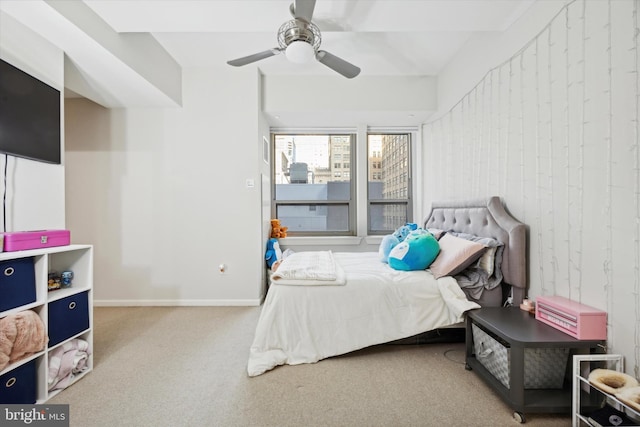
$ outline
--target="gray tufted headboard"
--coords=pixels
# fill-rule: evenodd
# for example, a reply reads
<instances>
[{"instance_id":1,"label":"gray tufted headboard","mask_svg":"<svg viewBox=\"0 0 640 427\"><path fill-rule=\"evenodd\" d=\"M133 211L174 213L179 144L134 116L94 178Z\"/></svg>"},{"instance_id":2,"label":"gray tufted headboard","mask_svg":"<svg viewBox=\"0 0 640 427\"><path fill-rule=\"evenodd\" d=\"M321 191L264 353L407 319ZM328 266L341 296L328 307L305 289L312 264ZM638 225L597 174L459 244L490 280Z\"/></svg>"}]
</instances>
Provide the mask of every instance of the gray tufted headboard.
<instances>
[{"instance_id":1,"label":"gray tufted headboard","mask_svg":"<svg viewBox=\"0 0 640 427\"><path fill-rule=\"evenodd\" d=\"M495 196L488 199L454 202L434 202L424 222L424 227L471 234L483 237L490 237L498 240L505 245L501 269L504 277L503 282L512 286L513 294L513 304L519 305L525 295L527 287L527 259L526 226L511 216L505 209L499 197Z\"/></svg>"}]
</instances>

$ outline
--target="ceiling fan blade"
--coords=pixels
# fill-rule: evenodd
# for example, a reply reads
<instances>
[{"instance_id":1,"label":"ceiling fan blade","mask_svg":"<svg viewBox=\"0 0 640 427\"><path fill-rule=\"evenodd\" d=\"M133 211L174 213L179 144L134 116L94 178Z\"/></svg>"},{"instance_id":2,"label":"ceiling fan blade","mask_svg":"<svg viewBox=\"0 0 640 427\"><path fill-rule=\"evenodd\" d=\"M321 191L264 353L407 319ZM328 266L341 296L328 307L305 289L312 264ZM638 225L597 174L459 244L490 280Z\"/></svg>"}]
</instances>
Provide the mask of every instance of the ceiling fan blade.
<instances>
[{"instance_id":1,"label":"ceiling fan blade","mask_svg":"<svg viewBox=\"0 0 640 427\"><path fill-rule=\"evenodd\" d=\"M311 22L315 6L316 0L295 0L295 5L293 2L290 7L290 11L294 18L303 20L310 23Z\"/></svg>"},{"instance_id":2,"label":"ceiling fan blade","mask_svg":"<svg viewBox=\"0 0 640 427\"><path fill-rule=\"evenodd\" d=\"M357 76L360 72L360 68L330 53L323 50L319 50L316 55L316 59L321 63L337 72L347 78L353 78Z\"/></svg>"},{"instance_id":3,"label":"ceiling fan blade","mask_svg":"<svg viewBox=\"0 0 640 427\"><path fill-rule=\"evenodd\" d=\"M228 61L227 60L227 64L231 65L236 67L245 65L267 58L278 54L282 52L282 50L278 48L274 48L269 50L258 53L250 55L240 58Z\"/></svg>"}]
</instances>

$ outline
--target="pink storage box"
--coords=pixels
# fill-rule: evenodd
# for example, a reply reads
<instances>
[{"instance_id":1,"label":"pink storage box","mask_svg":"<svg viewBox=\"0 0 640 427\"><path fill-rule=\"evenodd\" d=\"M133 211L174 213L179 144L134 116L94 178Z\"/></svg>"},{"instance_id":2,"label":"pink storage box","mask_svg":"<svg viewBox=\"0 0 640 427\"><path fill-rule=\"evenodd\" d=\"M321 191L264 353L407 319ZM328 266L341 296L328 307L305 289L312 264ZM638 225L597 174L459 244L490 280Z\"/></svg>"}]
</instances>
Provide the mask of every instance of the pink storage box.
<instances>
[{"instance_id":1,"label":"pink storage box","mask_svg":"<svg viewBox=\"0 0 640 427\"><path fill-rule=\"evenodd\" d=\"M577 339L592 340L607 340L607 312L558 296L539 296L536 301L536 319L553 327Z\"/></svg>"},{"instance_id":2,"label":"pink storage box","mask_svg":"<svg viewBox=\"0 0 640 427\"><path fill-rule=\"evenodd\" d=\"M26 231L1 233L4 241L3 248L4 252L9 252L50 247L70 245L70 230L38 230L36 231Z\"/></svg>"}]
</instances>

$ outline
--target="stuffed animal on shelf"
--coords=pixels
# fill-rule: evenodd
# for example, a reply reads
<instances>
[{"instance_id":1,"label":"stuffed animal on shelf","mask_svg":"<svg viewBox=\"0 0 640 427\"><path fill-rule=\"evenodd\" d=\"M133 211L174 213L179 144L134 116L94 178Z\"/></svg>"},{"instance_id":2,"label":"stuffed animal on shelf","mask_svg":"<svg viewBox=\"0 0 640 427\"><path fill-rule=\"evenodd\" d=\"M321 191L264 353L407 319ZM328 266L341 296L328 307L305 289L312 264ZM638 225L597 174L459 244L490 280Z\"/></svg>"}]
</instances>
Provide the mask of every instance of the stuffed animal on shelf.
<instances>
[{"instance_id":1,"label":"stuffed animal on shelf","mask_svg":"<svg viewBox=\"0 0 640 427\"><path fill-rule=\"evenodd\" d=\"M287 233L288 227L284 226L282 226L280 220L278 219L271 219L271 232L270 237L273 238L283 238L287 237Z\"/></svg>"}]
</instances>

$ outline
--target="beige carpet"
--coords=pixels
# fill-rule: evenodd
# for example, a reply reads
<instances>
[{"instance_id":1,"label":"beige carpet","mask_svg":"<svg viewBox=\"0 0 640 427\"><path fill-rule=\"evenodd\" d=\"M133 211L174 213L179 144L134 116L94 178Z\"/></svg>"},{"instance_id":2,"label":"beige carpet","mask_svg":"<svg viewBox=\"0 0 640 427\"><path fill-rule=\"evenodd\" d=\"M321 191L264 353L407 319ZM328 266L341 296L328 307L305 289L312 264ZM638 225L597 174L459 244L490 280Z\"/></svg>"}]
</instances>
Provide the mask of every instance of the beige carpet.
<instances>
[{"instance_id":1,"label":"beige carpet","mask_svg":"<svg viewBox=\"0 0 640 427\"><path fill-rule=\"evenodd\" d=\"M382 345L308 365L282 366L255 378L246 376L246 362L260 307L130 307L126 308L95 308L94 313L94 368L92 372L49 402L70 404L71 426L83 427L102 426L443 426L519 426L512 418L512 412L475 374L464 369L464 346L460 343L416 345ZM571 426L569 416L527 414L526 426Z\"/></svg>"}]
</instances>

